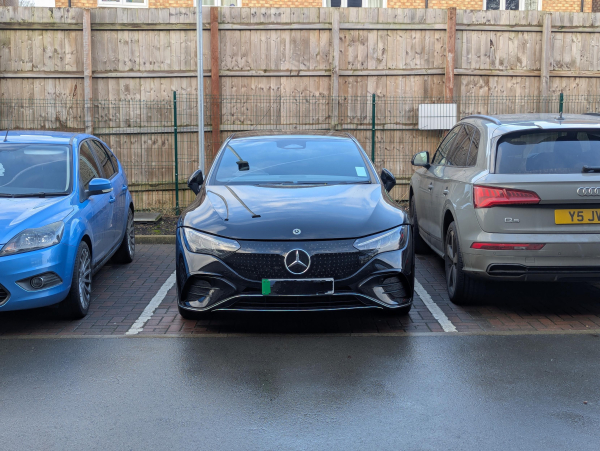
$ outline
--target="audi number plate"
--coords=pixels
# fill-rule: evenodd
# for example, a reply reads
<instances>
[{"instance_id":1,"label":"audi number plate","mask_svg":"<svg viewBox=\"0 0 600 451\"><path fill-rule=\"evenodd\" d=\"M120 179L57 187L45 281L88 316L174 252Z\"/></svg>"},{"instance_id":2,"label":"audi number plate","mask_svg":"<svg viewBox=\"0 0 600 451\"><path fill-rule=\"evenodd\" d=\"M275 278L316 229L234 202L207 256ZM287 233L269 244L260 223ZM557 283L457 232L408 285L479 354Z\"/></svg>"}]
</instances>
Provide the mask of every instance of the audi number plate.
<instances>
[{"instance_id":1,"label":"audi number plate","mask_svg":"<svg viewBox=\"0 0 600 451\"><path fill-rule=\"evenodd\" d=\"M334 278L324 278L322 279L262 279L262 295L281 295L285 296L312 295L326 295L334 293Z\"/></svg>"},{"instance_id":2,"label":"audi number plate","mask_svg":"<svg viewBox=\"0 0 600 451\"><path fill-rule=\"evenodd\" d=\"M555 224L600 224L600 209L569 209L567 210L555 210Z\"/></svg>"}]
</instances>

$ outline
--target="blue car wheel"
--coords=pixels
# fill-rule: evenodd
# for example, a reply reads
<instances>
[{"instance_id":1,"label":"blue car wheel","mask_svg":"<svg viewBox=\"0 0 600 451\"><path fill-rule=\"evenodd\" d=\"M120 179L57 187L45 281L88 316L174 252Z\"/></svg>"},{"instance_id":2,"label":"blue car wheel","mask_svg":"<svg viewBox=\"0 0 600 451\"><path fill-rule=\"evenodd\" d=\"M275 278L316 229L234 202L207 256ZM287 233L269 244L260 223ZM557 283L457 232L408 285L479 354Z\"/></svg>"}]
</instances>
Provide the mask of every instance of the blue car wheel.
<instances>
[{"instance_id":1,"label":"blue car wheel","mask_svg":"<svg viewBox=\"0 0 600 451\"><path fill-rule=\"evenodd\" d=\"M75 319L79 319L85 317L88 312L91 298L92 282L92 277L91 254L88 245L82 241L79 246L73 271L71 286L69 293L64 301L62 306L64 310L65 316Z\"/></svg>"},{"instance_id":2,"label":"blue car wheel","mask_svg":"<svg viewBox=\"0 0 600 451\"><path fill-rule=\"evenodd\" d=\"M134 219L134 215L133 211L129 208L126 229L123 239L119 248L114 255L113 260L117 263L132 263L135 253L135 236Z\"/></svg>"}]
</instances>

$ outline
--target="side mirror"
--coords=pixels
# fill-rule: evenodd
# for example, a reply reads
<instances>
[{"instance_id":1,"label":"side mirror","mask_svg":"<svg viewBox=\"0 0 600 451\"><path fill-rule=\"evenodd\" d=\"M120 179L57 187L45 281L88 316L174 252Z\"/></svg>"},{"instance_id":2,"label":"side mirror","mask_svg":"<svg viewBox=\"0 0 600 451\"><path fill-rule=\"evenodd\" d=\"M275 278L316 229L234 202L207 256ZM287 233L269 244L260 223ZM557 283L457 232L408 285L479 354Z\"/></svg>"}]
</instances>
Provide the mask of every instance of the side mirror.
<instances>
[{"instance_id":1,"label":"side mirror","mask_svg":"<svg viewBox=\"0 0 600 451\"><path fill-rule=\"evenodd\" d=\"M87 194L89 196L98 195L112 192L113 188L111 183L109 180L102 178L93 178L89 183Z\"/></svg>"},{"instance_id":2,"label":"side mirror","mask_svg":"<svg viewBox=\"0 0 600 451\"><path fill-rule=\"evenodd\" d=\"M193 194L198 194L203 183L203 175L202 171L199 169L192 174L188 180L188 187L195 193Z\"/></svg>"},{"instance_id":3,"label":"side mirror","mask_svg":"<svg viewBox=\"0 0 600 451\"><path fill-rule=\"evenodd\" d=\"M384 168L381 173L381 179L383 184L385 188L388 193L396 184L396 180L393 174L388 170Z\"/></svg>"},{"instance_id":4,"label":"side mirror","mask_svg":"<svg viewBox=\"0 0 600 451\"><path fill-rule=\"evenodd\" d=\"M430 166L430 161L429 152L425 151L418 153L414 155L411 161L412 166L425 167L427 170Z\"/></svg>"}]
</instances>

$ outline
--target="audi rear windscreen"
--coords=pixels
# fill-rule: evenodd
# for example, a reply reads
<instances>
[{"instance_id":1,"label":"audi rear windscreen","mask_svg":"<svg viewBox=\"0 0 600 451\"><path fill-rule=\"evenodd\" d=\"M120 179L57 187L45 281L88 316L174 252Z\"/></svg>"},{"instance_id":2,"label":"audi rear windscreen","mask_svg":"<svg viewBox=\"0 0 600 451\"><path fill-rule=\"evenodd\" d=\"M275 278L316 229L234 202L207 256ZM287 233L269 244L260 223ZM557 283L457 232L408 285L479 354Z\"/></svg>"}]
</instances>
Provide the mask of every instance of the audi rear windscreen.
<instances>
[{"instance_id":1,"label":"audi rear windscreen","mask_svg":"<svg viewBox=\"0 0 600 451\"><path fill-rule=\"evenodd\" d=\"M565 129L567 130L545 130L510 133L500 139L497 149L496 166L495 172L501 174L573 174L585 172L584 167L588 170L597 168L600 173L600 130Z\"/></svg>"}]
</instances>

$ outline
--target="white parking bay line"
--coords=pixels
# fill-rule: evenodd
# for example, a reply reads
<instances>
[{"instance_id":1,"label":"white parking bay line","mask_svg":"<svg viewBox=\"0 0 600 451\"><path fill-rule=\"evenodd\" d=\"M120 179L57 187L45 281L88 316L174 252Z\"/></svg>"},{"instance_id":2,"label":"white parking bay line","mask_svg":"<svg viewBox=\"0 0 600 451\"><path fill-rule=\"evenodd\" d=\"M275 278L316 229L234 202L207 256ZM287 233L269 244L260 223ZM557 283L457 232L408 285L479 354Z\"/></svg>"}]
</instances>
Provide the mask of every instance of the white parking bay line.
<instances>
[{"instance_id":1,"label":"white parking bay line","mask_svg":"<svg viewBox=\"0 0 600 451\"><path fill-rule=\"evenodd\" d=\"M453 324L434 301L418 280L415 279L415 290L421 299L433 316L437 321L445 332L457 332L456 328Z\"/></svg>"},{"instance_id":2,"label":"white parking bay line","mask_svg":"<svg viewBox=\"0 0 600 451\"><path fill-rule=\"evenodd\" d=\"M145 324L152 316L157 307L158 307L166 296L168 291L172 288L176 281L176 272L174 271L158 291L132 326L126 333L126 335L135 335L142 331Z\"/></svg>"}]
</instances>

